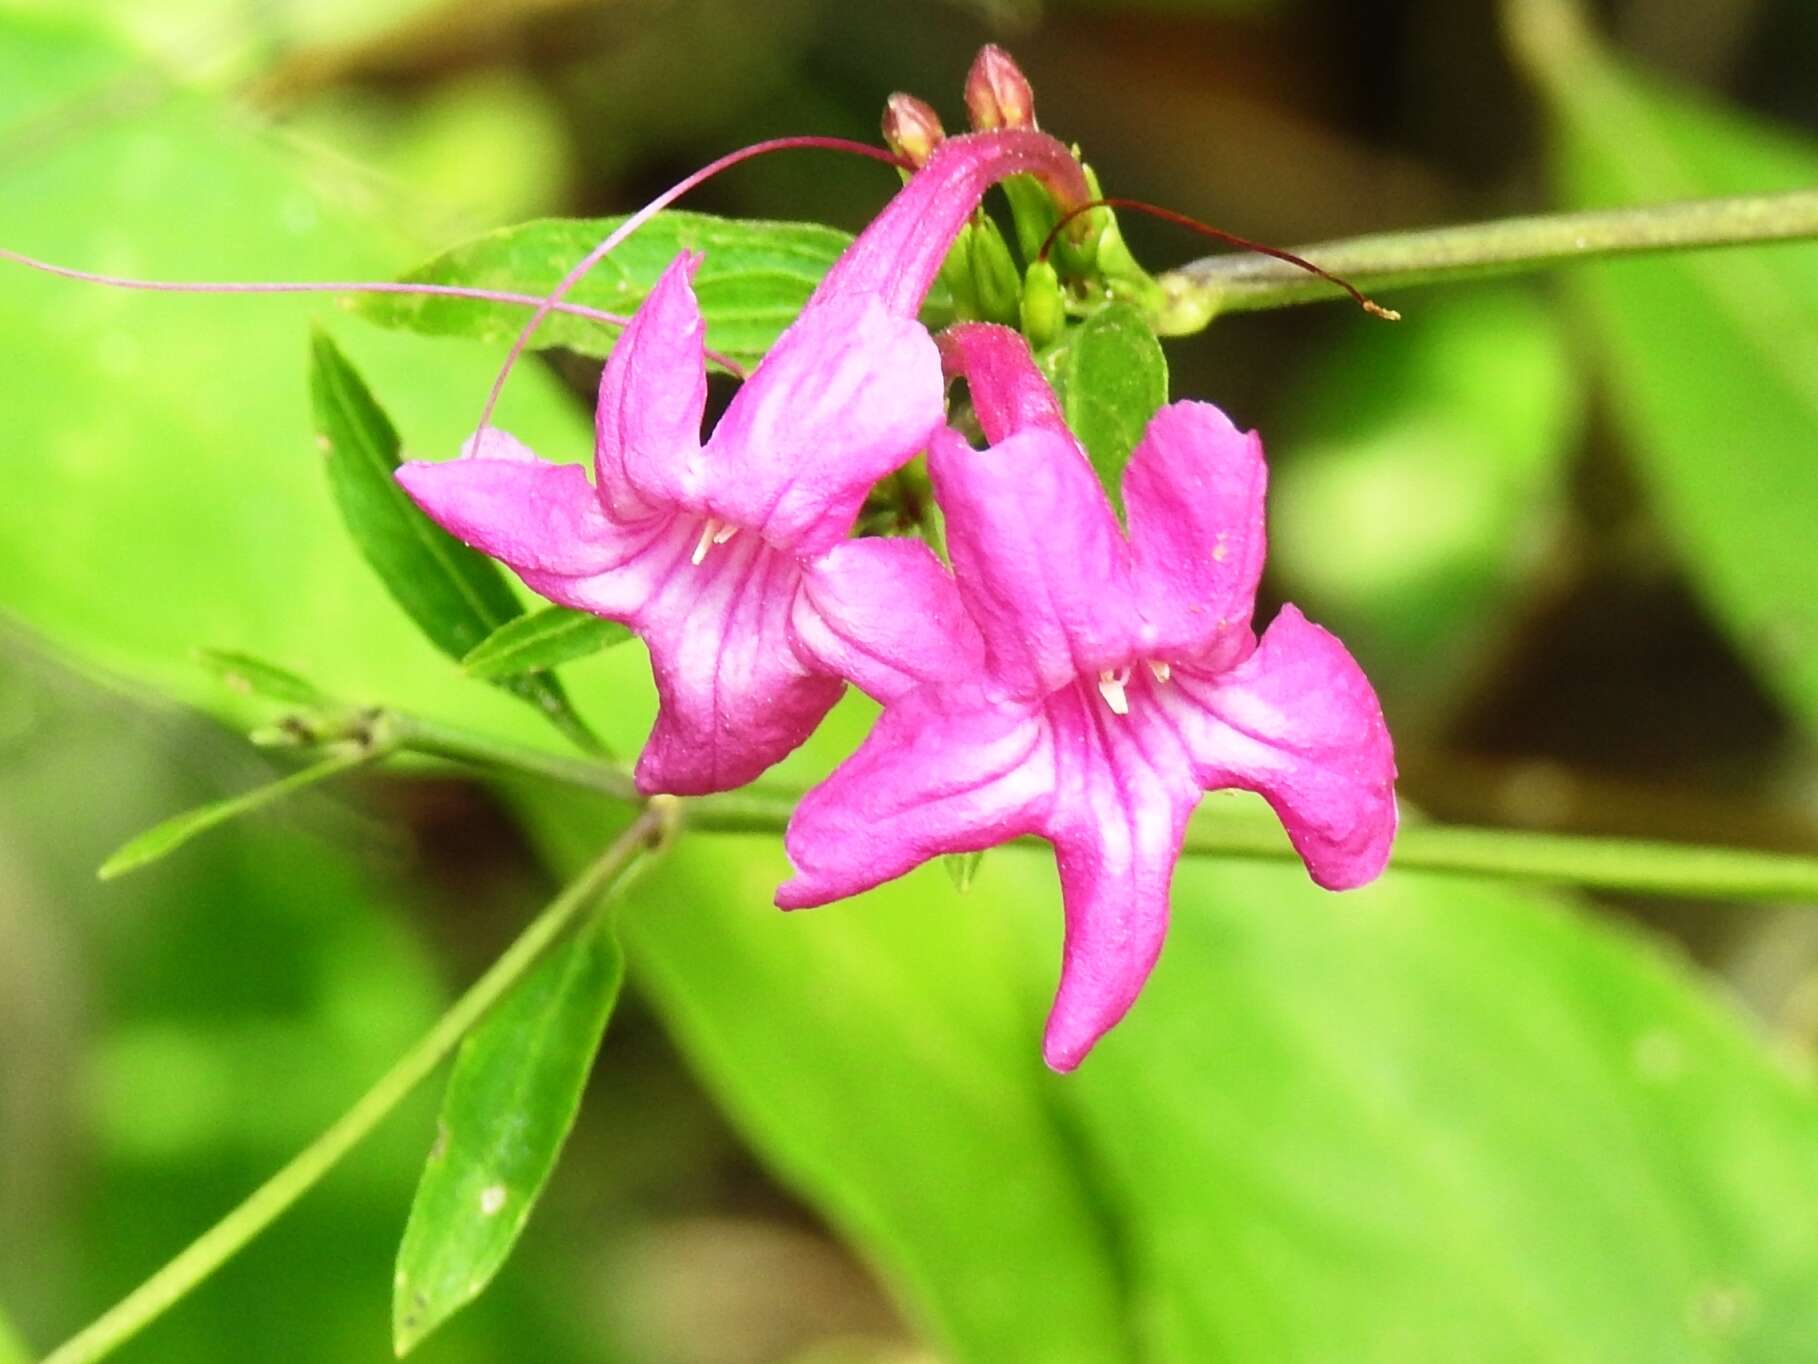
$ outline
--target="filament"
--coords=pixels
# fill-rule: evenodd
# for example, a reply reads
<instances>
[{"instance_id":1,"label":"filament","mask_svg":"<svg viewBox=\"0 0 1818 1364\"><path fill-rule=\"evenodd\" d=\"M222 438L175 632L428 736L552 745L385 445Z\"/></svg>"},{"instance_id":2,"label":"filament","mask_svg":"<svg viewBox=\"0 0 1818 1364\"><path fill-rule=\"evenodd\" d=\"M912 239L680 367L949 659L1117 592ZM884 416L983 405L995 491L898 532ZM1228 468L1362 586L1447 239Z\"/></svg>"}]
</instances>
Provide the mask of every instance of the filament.
<instances>
[{"instance_id":1,"label":"filament","mask_svg":"<svg viewBox=\"0 0 1818 1364\"><path fill-rule=\"evenodd\" d=\"M1378 304L1345 279L1292 252L1235 235L1173 210L1140 200L1120 197L1105 197L1088 202L1065 213L1050 231L1038 254L1038 260L1046 261L1059 230L1075 217L1094 208L1103 206L1130 209L1187 228L1209 238L1234 247L1278 259L1320 278L1343 290L1366 312L1388 321L1401 321L1401 313Z\"/></svg>"},{"instance_id":2,"label":"filament","mask_svg":"<svg viewBox=\"0 0 1818 1364\"><path fill-rule=\"evenodd\" d=\"M361 293L450 297L517 306L540 307L549 302L544 296L465 286L399 281L169 281L118 276L66 267L0 246L0 258L52 275L111 288L150 292L202 294L282 294ZM628 325L630 317L560 300L551 310L616 328ZM743 367L728 357L709 351L708 358L736 377L744 377Z\"/></svg>"},{"instance_id":3,"label":"filament","mask_svg":"<svg viewBox=\"0 0 1818 1364\"><path fill-rule=\"evenodd\" d=\"M540 303L512 345L489 392L478 429L484 430L490 423L508 376L544 318L559 306L566 293L606 255L668 205L718 173L744 161L776 151L808 148L850 152L905 169L914 169L906 160L885 149L846 139L821 136L793 136L759 142L727 154L690 174L640 208L582 258Z\"/></svg>"}]
</instances>

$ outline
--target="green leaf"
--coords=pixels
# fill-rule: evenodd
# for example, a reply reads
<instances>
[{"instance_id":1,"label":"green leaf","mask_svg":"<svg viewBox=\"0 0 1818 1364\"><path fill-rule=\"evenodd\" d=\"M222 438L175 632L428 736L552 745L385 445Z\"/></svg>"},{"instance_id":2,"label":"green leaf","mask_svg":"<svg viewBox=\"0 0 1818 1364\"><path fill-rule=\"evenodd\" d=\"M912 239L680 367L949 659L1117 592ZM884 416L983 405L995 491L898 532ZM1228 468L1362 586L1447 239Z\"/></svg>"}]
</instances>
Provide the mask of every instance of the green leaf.
<instances>
[{"instance_id":1,"label":"green leaf","mask_svg":"<svg viewBox=\"0 0 1818 1364\"><path fill-rule=\"evenodd\" d=\"M1115 1226L1056 1101L1059 1083L1039 1063L1040 973L1055 959L1047 945L1027 959L1018 921L1027 912L1058 919L1049 884L1035 893L1015 872L1006 888L1000 863L1032 868L1033 860L995 854L990 903L960 893L934 868L809 919L762 910L786 868L778 841L685 836L642 882L643 894L623 906L619 922L634 975L715 1097L779 1178L805 1198L876 1267L930 1341L930 1353L958 1364L1125 1364L1132 1359ZM541 834L579 860L596 841L600 811L569 795L523 790ZM840 708L809 743L824 754L855 742L860 708ZM648 912L684 903L686 916Z\"/></svg>"},{"instance_id":2,"label":"green leaf","mask_svg":"<svg viewBox=\"0 0 1818 1364\"><path fill-rule=\"evenodd\" d=\"M694 286L705 320L707 346L742 363L755 363L790 322L852 237L833 228L812 224L729 219L691 212L666 211L641 227L566 295L569 302L624 315L632 313L680 250L706 253ZM409 280L545 295L624 218L601 219L545 219L491 232L440 254L405 277ZM529 314L526 308L470 300L368 294L355 302L358 313L382 325L437 335L460 335L497 343L515 338ZM582 318L551 313L539 327L535 344L604 357L616 339L616 330Z\"/></svg>"},{"instance_id":3,"label":"green leaf","mask_svg":"<svg viewBox=\"0 0 1818 1364\"><path fill-rule=\"evenodd\" d=\"M8 429L33 458L8 461L9 494L0 500L0 609L71 657L239 719L257 714L193 663L194 643L221 643L293 664L334 695L380 696L497 732L538 738L541 722L501 689L477 688L410 627L353 546L305 446L310 403L296 348L324 300L273 296L198 299L123 293L52 279L7 264L0 293L0 363L35 378L7 389ZM94 120L0 166L9 244L49 259L170 279L382 279L409 250L387 221L354 215L345 197L308 179L306 162L206 98L176 87L130 118ZM498 362L497 349L449 339L427 361L420 337L352 327L340 342L422 451L452 454L471 430ZM0 123L13 127L134 78L144 61L49 11L0 24ZM580 409L535 366L520 370L504 397L498 424L550 453L591 448Z\"/></svg>"},{"instance_id":4,"label":"green leaf","mask_svg":"<svg viewBox=\"0 0 1818 1364\"><path fill-rule=\"evenodd\" d=\"M435 1143L422 1174L399 1251L393 1303L394 1347L401 1357L483 1291L506 1260L554 1168L580 1105L584 1086L623 978L623 958L607 924L587 928L548 955L467 1038L461 1048L445 1095Z\"/></svg>"},{"instance_id":5,"label":"green leaf","mask_svg":"<svg viewBox=\"0 0 1818 1364\"><path fill-rule=\"evenodd\" d=\"M196 651L197 660L231 690L244 694L253 694L299 706L320 706L330 704L331 700L309 681L277 665L239 651L203 648Z\"/></svg>"},{"instance_id":6,"label":"green leaf","mask_svg":"<svg viewBox=\"0 0 1818 1364\"><path fill-rule=\"evenodd\" d=\"M1804 1359L1818 1349L1818 1305L1805 1287L1818 1270L1818 1228L1803 1214L1818 1167L1818 1103L1715 994L1632 932L1600 925L1537 895L1455 878L1393 874L1372 889L1332 897L1288 870L1199 863L1181 867L1167 952L1145 997L1084 1067L1066 1097L1078 1106L1133 1258L1154 1359L1321 1361L1612 1359Z\"/></svg>"},{"instance_id":7,"label":"green leaf","mask_svg":"<svg viewBox=\"0 0 1818 1364\"><path fill-rule=\"evenodd\" d=\"M523 617L523 608L498 565L436 526L407 495L394 476L399 464L399 436L363 381L326 334L318 329L313 336L311 382L319 442L336 502L356 544L396 600L436 646L455 659L463 659L506 624ZM503 678L503 685L538 707L584 747L596 747L556 678L535 675Z\"/></svg>"},{"instance_id":8,"label":"green leaf","mask_svg":"<svg viewBox=\"0 0 1818 1364\"><path fill-rule=\"evenodd\" d=\"M472 676L485 680L497 680L532 671L545 670L607 649L632 637L629 629L620 623L564 607L554 606L506 623L462 658L463 667Z\"/></svg>"},{"instance_id":9,"label":"green leaf","mask_svg":"<svg viewBox=\"0 0 1818 1364\"><path fill-rule=\"evenodd\" d=\"M400 443L396 431L359 376L327 335L318 330L313 337L311 383L319 445L337 505L356 544L402 608L442 651L459 660L503 624L523 614L521 605L497 565L436 526L416 507L396 480Z\"/></svg>"},{"instance_id":10,"label":"green leaf","mask_svg":"<svg viewBox=\"0 0 1818 1364\"><path fill-rule=\"evenodd\" d=\"M1064 364L1062 399L1067 423L1083 445L1121 518L1123 469L1149 420L1168 399L1168 371L1162 347L1140 311L1132 304L1117 302L1094 313L1071 336Z\"/></svg>"},{"instance_id":11,"label":"green leaf","mask_svg":"<svg viewBox=\"0 0 1818 1364\"><path fill-rule=\"evenodd\" d=\"M359 752L338 756L308 767L244 794L187 811L165 820L130 840L105 860L96 873L100 880L110 880L159 860L201 834L231 820L260 809L302 789L374 761L384 753L378 749L364 749Z\"/></svg>"},{"instance_id":12,"label":"green leaf","mask_svg":"<svg viewBox=\"0 0 1818 1364\"><path fill-rule=\"evenodd\" d=\"M931 1332L934 1352L957 1361L1324 1361L1804 1358L1818 1351L1818 1226L1804 1213L1818 1169L1818 1102L1714 990L1635 932L1600 925L1552 897L1457 877L1393 873L1375 888L1339 896L1315 889L1298 869L1191 860L1176 875L1169 945L1141 1000L1074 1077L1045 1075L1036 1048L1059 953L1060 910L1046 853L997 851L989 905L960 894L932 866L818 917L812 932L750 906L787 868L745 841L695 838L678 847L622 921L634 970L712 1089L771 1166L871 1255Z\"/></svg>"},{"instance_id":13,"label":"green leaf","mask_svg":"<svg viewBox=\"0 0 1818 1364\"><path fill-rule=\"evenodd\" d=\"M1695 253L1604 265L1579 272L1574 281L1597 328L1617 416L1653 512L1678 550L1679 563L1735 646L1811 731L1818 734L1818 593L1812 592L1812 529L1818 493L1818 247L1794 245ZM1818 143L1619 67L1583 29L1553 23L1527 49L1555 115L1554 174L1564 201L1586 207L1818 184Z\"/></svg>"}]
</instances>

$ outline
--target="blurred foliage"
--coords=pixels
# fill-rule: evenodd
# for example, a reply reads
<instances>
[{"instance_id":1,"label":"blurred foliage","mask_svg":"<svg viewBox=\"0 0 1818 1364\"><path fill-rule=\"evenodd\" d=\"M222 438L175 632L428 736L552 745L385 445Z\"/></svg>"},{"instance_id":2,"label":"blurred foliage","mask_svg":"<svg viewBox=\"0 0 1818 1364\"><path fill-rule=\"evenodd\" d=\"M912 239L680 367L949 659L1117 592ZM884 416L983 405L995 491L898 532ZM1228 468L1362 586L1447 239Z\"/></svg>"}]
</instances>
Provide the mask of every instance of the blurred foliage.
<instances>
[{"instance_id":1,"label":"blurred foliage","mask_svg":"<svg viewBox=\"0 0 1818 1364\"><path fill-rule=\"evenodd\" d=\"M1818 498L1818 253L1809 244L1767 251L1722 253L1625 264L1586 274L1577 284L1602 336L1617 415L1632 439L1630 456L1681 564L1742 652L1814 735L1818 735L1818 608L1810 532ZM1577 12L1548 2L1513 6L1522 49L1548 95L1557 125L1554 171L1567 202L1589 206L1818 185L1818 139L1802 139L1626 71L1577 26Z\"/></svg>"},{"instance_id":2,"label":"blurred foliage","mask_svg":"<svg viewBox=\"0 0 1818 1364\"><path fill-rule=\"evenodd\" d=\"M482 1299L421 1348L422 1359L901 1360L1010 1361L1643 1358L1783 1361L1818 1354L1817 1099L1714 985L1649 938L1558 896L1411 874L1335 899L1284 869L1196 865L1179 877L1174 934L1150 993L1077 1077L1054 1078L1036 1060L1060 924L1047 861L995 853L964 894L933 867L849 905L784 917L768 907L783 862L775 839L687 840L623 907L630 987L568 1154L512 1262ZM342 693L547 743L536 717L420 640L341 532L308 435L307 333L321 300L146 298L9 273L0 292L9 440L0 510L0 610L113 687L106 696L8 646L0 685L0 1300L44 1343L115 1298L313 1134L426 1023L443 988L471 975L546 889L496 813L447 787L372 783L296 802L103 890L91 878L104 852L157 817L270 775L241 745L149 698L168 695L237 721L266 710L189 660L196 645L253 650ZM0 180L9 246L92 268L191 278L385 277L447 247L445 232L551 209L624 210L705 157L770 131L869 132L890 84L953 95L976 32L962 16L1035 25L1036 11L987 1L926 16L809 3L246 6L220 50L188 36L207 7L168 1L0 11ZM1598 268L1571 281L1582 315L1507 285L1427 297L1398 330L1309 313L1235 321L1169 355L1176 396L1213 396L1270 439L1281 585L1348 636L1376 675L1409 755L1453 781L1454 707L1493 705L1512 734L1548 732L1504 687L1575 644L1531 599L1610 598L1607 556L1579 552L1611 461L1583 413L1593 355L1661 535L1744 656L1809 718L1811 460L1809 247ZM1409 0L1385 19L1318 5L1047 6L1030 62L1116 192L1120 155L1209 181L1222 143L1266 171L1213 186L1261 221L1351 222L1360 209L1463 216L1515 201L1527 161L1501 104L1461 74L1498 66L1487 17ZM434 1126L427 1094L289 1219L121 1359L377 1358L410 1185ZM1812 181L1807 152L1578 53L1568 79L1549 78L1561 186L1577 202ZM451 452L476 418L499 345L389 333L346 318L331 327L417 453ZM854 225L884 197L877 171L809 157L729 176L701 206ZM639 745L653 706L641 649L627 645L563 669L575 700L622 752ZM554 458L583 457L588 415L550 371L526 364L509 386L502 423ZM1581 724L1656 713L1651 656L1619 653L1635 635L1693 636L1682 617L1590 615L1621 700ZM1718 644L1680 656L1724 698L1705 723L1750 773L1801 754L1731 722L1749 707ZM516 791L513 804L556 865L598 846L607 815L573 795ZM246 92L261 112L176 86L79 16L114 18L184 71ZM871 713L855 699L777 777L809 781L851 747ZM1699 798L1698 771L1661 742L1650 756ZM693 1086L699 1080L786 1197L727 1135ZM1446 53L1429 81L1407 52Z\"/></svg>"},{"instance_id":3,"label":"blurred foliage","mask_svg":"<svg viewBox=\"0 0 1818 1364\"><path fill-rule=\"evenodd\" d=\"M1521 594L1569 551L1562 541L1567 465L1580 434L1586 386L1556 314L1527 289L1481 288L1468 297L1421 298L1395 329L1362 318L1298 381L1282 434L1270 444L1294 455L1273 480L1270 523L1276 571L1313 612L1370 658L1378 684L1432 705L1454 693L1479 658L1498 641ZM1427 726L1437 717L1413 707L1404 724Z\"/></svg>"}]
</instances>

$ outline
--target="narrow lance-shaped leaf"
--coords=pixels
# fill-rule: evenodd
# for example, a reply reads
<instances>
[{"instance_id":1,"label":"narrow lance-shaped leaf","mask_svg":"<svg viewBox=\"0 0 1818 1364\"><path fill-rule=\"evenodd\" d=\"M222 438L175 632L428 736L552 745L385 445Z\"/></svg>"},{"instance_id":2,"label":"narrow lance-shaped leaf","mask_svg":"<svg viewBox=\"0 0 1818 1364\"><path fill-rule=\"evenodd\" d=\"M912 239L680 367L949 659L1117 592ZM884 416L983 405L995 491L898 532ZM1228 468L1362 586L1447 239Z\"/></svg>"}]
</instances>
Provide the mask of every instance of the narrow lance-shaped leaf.
<instances>
[{"instance_id":1,"label":"narrow lance-shaped leaf","mask_svg":"<svg viewBox=\"0 0 1818 1364\"><path fill-rule=\"evenodd\" d=\"M619 623L561 606L553 606L506 623L466 655L461 662L470 676L485 680L498 680L552 667L582 658L630 639L630 629Z\"/></svg>"},{"instance_id":2,"label":"narrow lance-shaped leaf","mask_svg":"<svg viewBox=\"0 0 1818 1364\"><path fill-rule=\"evenodd\" d=\"M1168 400L1168 371L1162 349L1147 321L1133 304L1113 302L1086 320L1071 337L1059 383L1066 420L1085 448L1113 504L1122 516L1121 474L1152 415Z\"/></svg>"},{"instance_id":3,"label":"narrow lance-shaped leaf","mask_svg":"<svg viewBox=\"0 0 1818 1364\"><path fill-rule=\"evenodd\" d=\"M400 463L398 434L364 383L326 333L314 334L311 385L318 435L335 501L357 546L395 599L429 639L453 659L462 659L503 625L524 615L523 608L499 566L434 525L407 496L393 475ZM556 725L586 747L597 747L554 677L537 675L506 679L502 685L542 709Z\"/></svg>"},{"instance_id":4,"label":"narrow lance-shaped leaf","mask_svg":"<svg viewBox=\"0 0 1818 1364\"><path fill-rule=\"evenodd\" d=\"M405 1354L485 1288L508 1257L556 1163L580 1104L583 1087L623 979L623 957L608 925L587 928L553 952L505 998L463 1043L444 1098L436 1139L422 1174L400 1248L394 1294L393 1333L397 1354Z\"/></svg>"},{"instance_id":5,"label":"narrow lance-shaped leaf","mask_svg":"<svg viewBox=\"0 0 1818 1364\"><path fill-rule=\"evenodd\" d=\"M252 812L307 787L372 762L383 755L386 749L371 748L328 759L247 793L186 811L163 821L130 840L102 863L96 875L108 881L161 859L195 837L227 821Z\"/></svg>"},{"instance_id":6,"label":"narrow lance-shaped leaf","mask_svg":"<svg viewBox=\"0 0 1818 1364\"><path fill-rule=\"evenodd\" d=\"M322 706L331 700L311 682L273 663L239 651L204 648L196 651L197 661L233 690L299 706Z\"/></svg>"}]
</instances>

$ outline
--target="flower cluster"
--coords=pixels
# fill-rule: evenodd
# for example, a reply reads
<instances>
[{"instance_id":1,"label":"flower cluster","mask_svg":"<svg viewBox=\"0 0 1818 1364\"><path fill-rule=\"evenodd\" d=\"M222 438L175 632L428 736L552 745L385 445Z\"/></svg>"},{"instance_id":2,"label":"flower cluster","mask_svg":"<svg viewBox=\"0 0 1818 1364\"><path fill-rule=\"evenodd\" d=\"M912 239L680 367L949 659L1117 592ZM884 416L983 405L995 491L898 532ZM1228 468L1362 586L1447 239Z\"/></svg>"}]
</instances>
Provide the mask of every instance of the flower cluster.
<instances>
[{"instance_id":1,"label":"flower cluster","mask_svg":"<svg viewBox=\"0 0 1818 1364\"><path fill-rule=\"evenodd\" d=\"M949 250L991 184L1032 173L1064 212L1091 198L1080 164L1063 145L1037 131L1021 73L992 49L967 88L979 132L952 137L900 100L886 126L916 150L906 186L843 255L704 440L704 326L691 285L700 257L677 257L624 331L601 376L592 482L581 465L548 463L499 430L481 431L458 461L406 464L398 477L432 519L506 564L548 599L627 623L648 645L661 708L635 773L643 791L701 794L747 783L803 742L850 682L884 705L866 743L799 805L785 840L797 874L777 892L782 907L812 906L866 890L935 856L1037 834L1054 844L1066 907L1062 978L1043 1047L1049 1065L1070 1070L1130 1006L1161 950L1171 878L1189 815L1204 789L1245 787L1272 803L1316 882L1337 889L1362 884L1382 870L1395 826L1391 746L1373 690L1342 644L1288 606L1258 639L1250 623L1262 563L1265 469L1260 442L1207 403L1176 402L1156 414L1124 473L1127 535L1020 335L1001 326L963 322L934 339L916 318ZM946 526L949 564L920 540L849 537L870 488L923 451ZM945 379L962 376L990 446L978 451L946 423Z\"/></svg>"}]
</instances>

